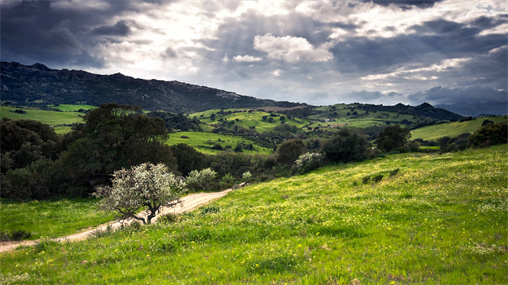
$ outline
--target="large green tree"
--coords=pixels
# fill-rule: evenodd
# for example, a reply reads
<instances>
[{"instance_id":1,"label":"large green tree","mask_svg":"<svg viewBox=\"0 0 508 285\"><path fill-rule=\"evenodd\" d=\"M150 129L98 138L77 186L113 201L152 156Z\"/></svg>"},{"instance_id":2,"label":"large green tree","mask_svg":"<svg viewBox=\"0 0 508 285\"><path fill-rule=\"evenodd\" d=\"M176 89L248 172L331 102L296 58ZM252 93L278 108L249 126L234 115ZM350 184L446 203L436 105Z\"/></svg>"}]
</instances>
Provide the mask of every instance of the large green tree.
<instances>
[{"instance_id":1,"label":"large green tree","mask_svg":"<svg viewBox=\"0 0 508 285\"><path fill-rule=\"evenodd\" d=\"M43 158L50 159L56 159L59 151L59 145L61 141L61 137L57 135L51 126L32 120L12 120L5 118L0 121L0 148L2 156L2 174L11 169L23 168Z\"/></svg>"},{"instance_id":2,"label":"large green tree","mask_svg":"<svg viewBox=\"0 0 508 285\"><path fill-rule=\"evenodd\" d=\"M277 161L278 163L291 165L297 160L299 156L305 152L305 143L300 139L291 139L284 142L278 146L276 154Z\"/></svg>"},{"instance_id":3,"label":"large green tree","mask_svg":"<svg viewBox=\"0 0 508 285\"><path fill-rule=\"evenodd\" d=\"M91 111L84 117L85 125L79 130L79 134L74 136L78 138L71 143L61 157L63 165L71 184L88 184L93 185L106 183L113 172L122 168L126 168L146 162L157 163L164 163L172 171L176 170L176 161L169 147L165 143L169 137L163 121L159 118L150 118L143 114L139 107L120 105L109 103Z\"/></svg>"},{"instance_id":4,"label":"large green tree","mask_svg":"<svg viewBox=\"0 0 508 285\"><path fill-rule=\"evenodd\" d=\"M412 131L408 128L403 128L399 125L394 125L392 126L387 126L379 135L377 140L377 144L378 148L388 152L394 149L400 148L406 146L408 141L411 136L410 132Z\"/></svg>"},{"instance_id":5,"label":"large green tree","mask_svg":"<svg viewBox=\"0 0 508 285\"><path fill-rule=\"evenodd\" d=\"M337 132L334 136L325 142L322 150L329 161L334 162L346 162L363 160L366 156L365 153L369 145L364 134L356 130L348 128L343 128Z\"/></svg>"},{"instance_id":6,"label":"large green tree","mask_svg":"<svg viewBox=\"0 0 508 285\"><path fill-rule=\"evenodd\" d=\"M178 171L179 171L181 175L186 176L193 170L200 170L206 168L206 156L202 153L196 150L191 146L184 143L178 143L180 144L172 145L170 148L177 160L178 167Z\"/></svg>"}]
</instances>

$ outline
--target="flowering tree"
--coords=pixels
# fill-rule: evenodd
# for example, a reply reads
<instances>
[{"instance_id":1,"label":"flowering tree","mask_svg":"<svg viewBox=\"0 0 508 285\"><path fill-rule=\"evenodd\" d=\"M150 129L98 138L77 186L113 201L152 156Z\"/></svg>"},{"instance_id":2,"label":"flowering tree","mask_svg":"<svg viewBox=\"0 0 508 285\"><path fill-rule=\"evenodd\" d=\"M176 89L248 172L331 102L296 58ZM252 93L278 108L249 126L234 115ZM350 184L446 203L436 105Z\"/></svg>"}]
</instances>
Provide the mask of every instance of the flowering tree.
<instances>
[{"instance_id":1,"label":"flowering tree","mask_svg":"<svg viewBox=\"0 0 508 285\"><path fill-rule=\"evenodd\" d=\"M322 154L316 153L312 153L308 152L299 156L298 158L295 162L296 166L301 173L305 173L313 170L318 168L322 166L324 158Z\"/></svg>"},{"instance_id":2,"label":"flowering tree","mask_svg":"<svg viewBox=\"0 0 508 285\"><path fill-rule=\"evenodd\" d=\"M176 178L172 173L169 173L167 167L163 164L154 165L150 163L143 163L128 170L122 169L114 172L112 183L112 187L108 187L100 188L94 195L98 197L103 198L100 202L101 209L108 212L117 212L120 219L134 218L141 221L145 224L150 223L157 213L161 206L175 207L180 202L180 198L186 191L186 183ZM136 215L140 207L146 207L146 218Z\"/></svg>"}]
</instances>

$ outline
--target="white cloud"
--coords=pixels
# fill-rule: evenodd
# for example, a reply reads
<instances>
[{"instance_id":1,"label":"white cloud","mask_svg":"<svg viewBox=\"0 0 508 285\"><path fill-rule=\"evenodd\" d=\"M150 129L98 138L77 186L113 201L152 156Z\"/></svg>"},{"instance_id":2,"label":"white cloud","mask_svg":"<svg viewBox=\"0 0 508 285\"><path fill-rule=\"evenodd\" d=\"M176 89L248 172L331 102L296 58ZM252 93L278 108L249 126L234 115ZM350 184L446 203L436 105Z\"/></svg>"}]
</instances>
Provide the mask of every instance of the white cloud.
<instances>
[{"instance_id":1,"label":"white cloud","mask_svg":"<svg viewBox=\"0 0 508 285\"><path fill-rule=\"evenodd\" d=\"M262 61L262 58L252 56L248 55L244 55L242 56L238 55L234 57L233 56L233 60L239 62L255 62Z\"/></svg>"},{"instance_id":2,"label":"white cloud","mask_svg":"<svg viewBox=\"0 0 508 285\"><path fill-rule=\"evenodd\" d=\"M305 38L288 36L280 37L273 36L270 32L263 36L257 35L254 39L254 48L257 50L262 51L267 53L269 58L289 62L307 61L314 62L322 62L330 60L333 58L333 54L326 49L322 48L314 48Z\"/></svg>"}]
</instances>

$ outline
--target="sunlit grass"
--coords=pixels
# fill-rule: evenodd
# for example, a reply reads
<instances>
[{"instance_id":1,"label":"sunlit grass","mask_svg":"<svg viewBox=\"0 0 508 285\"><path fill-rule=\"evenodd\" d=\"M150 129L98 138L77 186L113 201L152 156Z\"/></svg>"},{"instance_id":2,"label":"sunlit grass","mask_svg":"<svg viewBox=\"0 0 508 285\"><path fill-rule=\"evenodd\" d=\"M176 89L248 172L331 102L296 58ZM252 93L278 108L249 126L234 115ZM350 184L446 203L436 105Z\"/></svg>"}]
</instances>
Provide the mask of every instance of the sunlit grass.
<instances>
[{"instance_id":1,"label":"sunlit grass","mask_svg":"<svg viewBox=\"0 0 508 285\"><path fill-rule=\"evenodd\" d=\"M284 115L273 113L278 116L271 117L271 113L260 111L247 112L251 109L226 109L224 112L230 111L234 113L222 115L216 113L220 111L216 109L214 110L210 110L203 112L195 113L190 115L191 118L195 117L205 123L212 126L220 124L219 119L222 119L228 122L234 121L234 124L229 127L236 126L240 126L246 129L253 128L258 132L268 131L281 124L280 116L284 116L286 119L284 120L285 124L293 125L300 128L310 123L308 121L301 119L289 119ZM214 120L209 117L213 114L217 114ZM274 120L271 122L267 121L270 117ZM263 116L268 117L263 121ZM243 112L237 112L241 110Z\"/></svg>"},{"instance_id":2,"label":"sunlit grass","mask_svg":"<svg viewBox=\"0 0 508 285\"><path fill-rule=\"evenodd\" d=\"M172 145L180 143L185 143L204 153L211 154L216 154L221 152L221 150L210 149L215 145L219 144L225 149L233 151L236 146L241 143L250 144L254 144L254 150L243 150L242 153L251 154L270 154L273 150L256 145L253 141L236 136L232 136L213 133L199 132L178 132L176 133L171 133L169 139L165 144Z\"/></svg>"},{"instance_id":3,"label":"sunlit grass","mask_svg":"<svg viewBox=\"0 0 508 285\"><path fill-rule=\"evenodd\" d=\"M49 107L60 110L64 112L74 112L80 110L80 109L85 110L90 110L98 107L90 105L79 105L61 104L57 105L59 106L52 105Z\"/></svg>"},{"instance_id":4,"label":"sunlit grass","mask_svg":"<svg viewBox=\"0 0 508 285\"><path fill-rule=\"evenodd\" d=\"M413 139L420 138L427 140L436 140L442 137L448 136L449 137L456 137L464 133L473 133L480 128L484 120L489 120L495 122L504 122L508 121L508 116L498 116L496 117L479 118L468 121L462 122L452 122L443 124L427 126L413 130L411 132L411 136Z\"/></svg>"},{"instance_id":5,"label":"sunlit grass","mask_svg":"<svg viewBox=\"0 0 508 285\"><path fill-rule=\"evenodd\" d=\"M348 284L357 279L363 284L506 284L508 280L508 239L506 223L508 219L507 144L490 148L442 155L420 153L392 155L365 162L325 167L309 174L276 180L239 189L216 201L180 218L175 224L146 226L138 230L128 229L100 238L72 244L51 244L0 255L1 269L4 279L12 280L21 279L17 284L66 283L120 284L124 283L215 284ZM376 175L383 175L381 182L362 184L362 178ZM205 211L206 207L214 207L215 211Z\"/></svg>"},{"instance_id":6,"label":"sunlit grass","mask_svg":"<svg viewBox=\"0 0 508 285\"><path fill-rule=\"evenodd\" d=\"M31 239L36 239L42 237L57 237L74 233L79 230L104 223L113 219L113 215L104 215L104 213L98 212L95 206L97 200L93 199L84 199L77 198L71 199L40 201L18 202L8 201L4 199L0 200L0 231L18 231L23 230L31 233Z\"/></svg>"},{"instance_id":7,"label":"sunlit grass","mask_svg":"<svg viewBox=\"0 0 508 285\"><path fill-rule=\"evenodd\" d=\"M12 112L20 108L1 106L0 108L1 114L1 118L7 118L15 120L22 119L29 119L38 121L47 124L54 126L68 125L83 122L82 115L84 114L76 112L62 112L50 111L33 108L21 108L27 113L23 114Z\"/></svg>"}]
</instances>

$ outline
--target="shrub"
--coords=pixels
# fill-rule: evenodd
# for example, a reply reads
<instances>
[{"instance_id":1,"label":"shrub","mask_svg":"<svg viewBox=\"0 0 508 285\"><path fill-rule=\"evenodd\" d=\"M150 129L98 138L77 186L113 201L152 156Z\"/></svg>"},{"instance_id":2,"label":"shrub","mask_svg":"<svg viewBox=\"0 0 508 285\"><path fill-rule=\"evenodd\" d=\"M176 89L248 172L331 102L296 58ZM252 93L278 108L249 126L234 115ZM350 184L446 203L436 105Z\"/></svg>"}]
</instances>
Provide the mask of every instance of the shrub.
<instances>
[{"instance_id":1,"label":"shrub","mask_svg":"<svg viewBox=\"0 0 508 285\"><path fill-rule=\"evenodd\" d=\"M372 182L376 183L380 182L383 178L383 176L384 175L381 174L377 175L373 177L372 178Z\"/></svg>"},{"instance_id":2,"label":"shrub","mask_svg":"<svg viewBox=\"0 0 508 285\"><path fill-rule=\"evenodd\" d=\"M408 140L411 136L409 128L403 128L399 125L394 125L392 126L387 126L379 135L377 141L377 147L385 151L389 152L394 149L404 147L406 146Z\"/></svg>"},{"instance_id":3,"label":"shrub","mask_svg":"<svg viewBox=\"0 0 508 285\"><path fill-rule=\"evenodd\" d=\"M277 148L277 155L276 153L277 163L290 165L294 163L297 158L303 153L305 149L305 145L302 139L292 139L284 142Z\"/></svg>"},{"instance_id":4,"label":"shrub","mask_svg":"<svg viewBox=\"0 0 508 285\"><path fill-rule=\"evenodd\" d=\"M180 143L175 145L170 146L171 151L172 151L174 156L177 160L177 168L181 175L186 176L193 170L200 170L205 168L206 162L206 156L192 147L184 143Z\"/></svg>"},{"instance_id":5,"label":"shrub","mask_svg":"<svg viewBox=\"0 0 508 285\"><path fill-rule=\"evenodd\" d=\"M1 197L16 200L39 199L44 199L51 196L51 191L56 191L55 188L57 188L55 180L57 175L54 166L54 162L48 159L41 159L26 167L8 171L5 175L2 175L1 184Z\"/></svg>"},{"instance_id":6,"label":"shrub","mask_svg":"<svg viewBox=\"0 0 508 285\"><path fill-rule=\"evenodd\" d=\"M468 140L471 145L475 147L484 147L492 145L500 144L508 142L508 122L499 122L492 124L488 124L484 126L475 132L470 136Z\"/></svg>"},{"instance_id":7,"label":"shrub","mask_svg":"<svg viewBox=\"0 0 508 285\"><path fill-rule=\"evenodd\" d=\"M322 166L323 164L323 155L319 153L311 153L307 152L299 156L297 160L295 162L297 168L300 173L306 173L318 168Z\"/></svg>"},{"instance_id":8,"label":"shrub","mask_svg":"<svg viewBox=\"0 0 508 285\"><path fill-rule=\"evenodd\" d=\"M161 215L157 220L157 223L168 224L174 223L178 220L178 216L172 213L168 213L170 214Z\"/></svg>"},{"instance_id":9,"label":"shrub","mask_svg":"<svg viewBox=\"0 0 508 285\"><path fill-rule=\"evenodd\" d=\"M18 241L27 239L31 237L31 233L27 231L21 230L16 230L8 231L9 230L0 232L0 241Z\"/></svg>"},{"instance_id":10,"label":"shrub","mask_svg":"<svg viewBox=\"0 0 508 285\"><path fill-rule=\"evenodd\" d=\"M242 174L242 178L244 181L248 180L252 177L252 173L251 175L250 171L247 171Z\"/></svg>"},{"instance_id":11,"label":"shrub","mask_svg":"<svg viewBox=\"0 0 508 285\"><path fill-rule=\"evenodd\" d=\"M234 185L235 179L232 175L228 173L229 174L224 175L221 179L220 184L222 189L224 189L232 187Z\"/></svg>"},{"instance_id":12,"label":"shrub","mask_svg":"<svg viewBox=\"0 0 508 285\"><path fill-rule=\"evenodd\" d=\"M122 169L114 172L112 183L112 187L108 187L100 188L94 195L103 199L99 203L101 210L108 212L116 212L120 219L132 218L141 221L145 224L150 223L152 218L156 216L157 212L162 206L173 207L180 203L180 198L186 191L184 182L176 178L174 174L168 172L166 166L162 164L154 165L150 163L143 163L128 170ZM140 207L146 207L147 218L137 215L137 212Z\"/></svg>"},{"instance_id":13,"label":"shrub","mask_svg":"<svg viewBox=\"0 0 508 285\"><path fill-rule=\"evenodd\" d=\"M324 143L323 152L328 159L333 162L346 162L363 160L366 156L366 152L368 145L368 143L363 133L349 128L343 128L333 137Z\"/></svg>"},{"instance_id":14,"label":"shrub","mask_svg":"<svg viewBox=\"0 0 508 285\"><path fill-rule=\"evenodd\" d=\"M186 181L189 187L190 188L194 190L208 190L212 188L212 184L214 179L217 174L217 173L210 168L207 168L200 171L195 170L191 171L187 177L186 176Z\"/></svg>"},{"instance_id":15,"label":"shrub","mask_svg":"<svg viewBox=\"0 0 508 285\"><path fill-rule=\"evenodd\" d=\"M400 170L398 167L397 169L395 169L391 171L390 170L389 176L392 177L396 175L397 175Z\"/></svg>"}]
</instances>

